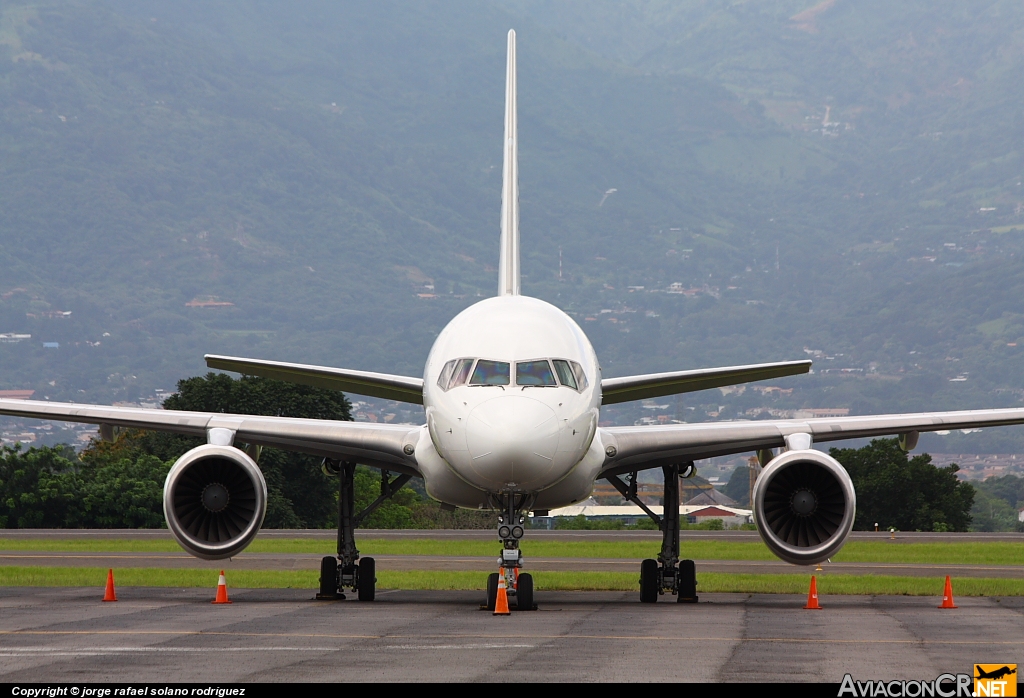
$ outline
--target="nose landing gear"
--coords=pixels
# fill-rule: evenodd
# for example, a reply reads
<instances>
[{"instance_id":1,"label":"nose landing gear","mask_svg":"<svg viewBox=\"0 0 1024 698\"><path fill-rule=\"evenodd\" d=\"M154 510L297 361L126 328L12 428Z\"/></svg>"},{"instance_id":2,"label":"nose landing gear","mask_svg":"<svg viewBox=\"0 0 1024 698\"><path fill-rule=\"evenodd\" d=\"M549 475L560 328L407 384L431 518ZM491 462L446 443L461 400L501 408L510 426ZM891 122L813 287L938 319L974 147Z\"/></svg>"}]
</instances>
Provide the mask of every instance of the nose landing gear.
<instances>
[{"instance_id":1,"label":"nose landing gear","mask_svg":"<svg viewBox=\"0 0 1024 698\"><path fill-rule=\"evenodd\" d=\"M525 494L504 493L501 497L498 520L498 535L502 543L501 557L498 559L499 571L488 576L486 610L493 611L496 604L499 581L499 575L504 575L507 594L516 600L516 610L537 610L534 601L532 574L520 572L524 561L519 545L520 541L524 534L525 517L523 513L530 502Z\"/></svg>"},{"instance_id":2,"label":"nose landing gear","mask_svg":"<svg viewBox=\"0 0 1024 698\"><path fill-rule=\"evenodd\" d=\"M664 466L664 503L663 516L659 517L637 497L636 472L632 474L628 485L614 474L606 479L628 500L639 506L658 524L663 536L662 548L657 560L647 559L641 563L640 586L640 599L642 603L655 603L660 595L671 592L679 603L698 603L694 560L679 560L680 544L679 477L688 477L695 472L695 465L691 462Z\"/></svg>"}]
</instances>

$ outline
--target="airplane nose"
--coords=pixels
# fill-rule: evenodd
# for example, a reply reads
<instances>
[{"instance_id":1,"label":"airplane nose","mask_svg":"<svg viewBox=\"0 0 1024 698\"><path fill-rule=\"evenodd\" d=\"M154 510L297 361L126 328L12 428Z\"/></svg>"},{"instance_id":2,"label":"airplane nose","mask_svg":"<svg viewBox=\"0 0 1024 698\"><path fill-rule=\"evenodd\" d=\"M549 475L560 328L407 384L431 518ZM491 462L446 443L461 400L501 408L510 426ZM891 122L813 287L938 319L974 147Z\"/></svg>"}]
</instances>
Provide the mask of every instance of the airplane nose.
<instances>
[{"instance_id":1,"label":"airplane nose","mask_svg":"<svg viewBox=\"0 0 1024 698\"><path fill-rule=\"evenodd\" d=\"M541 401L524 395L509 394L496 397L482 403L471 411L466 426L467 444L471 461L471 470L477 485L491 490L512 487L529 489L548 485L558 446L559 436L558 420L553 410Z\"/></svg>"}]
</instances>

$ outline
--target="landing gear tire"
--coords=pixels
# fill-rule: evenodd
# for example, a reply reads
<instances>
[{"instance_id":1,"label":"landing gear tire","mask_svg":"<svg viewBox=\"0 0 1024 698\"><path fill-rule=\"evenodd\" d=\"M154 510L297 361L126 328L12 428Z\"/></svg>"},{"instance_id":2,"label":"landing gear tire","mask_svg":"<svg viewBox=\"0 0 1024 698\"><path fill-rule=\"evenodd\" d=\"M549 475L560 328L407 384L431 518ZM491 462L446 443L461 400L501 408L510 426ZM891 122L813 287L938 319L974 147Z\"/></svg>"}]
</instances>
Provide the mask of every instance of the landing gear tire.
<instances>
[{"instance_id":1,"label":"landing gear tire","mask_svg":"<svg viewBox=\"0 0 1024 698\"><path fill-rule=\"evenodd\" d=\"M373 601L375 597L375 562L374 558L366 557L360 559L358 565L359 569L358 584L358 588L357 592L359 601Z\"/></svg>"},{"instance_id":2,"label":"landing gear tire","mask_svg":"<svg viewBox=\"0 0 1024 698\"><path fill-rule=\"evenodd\" d=\"M640 585L640 599L641 603L656 603L658 599L660 589L658 561L652 559L646 559L641 562Z\"/></svg>"},{"instance_id":3,"label":"landing gear tire","mask_svg":"<svg viewBox=\"0 0 1024 698\"><path fill-rule=\"evenodd\" d=\"M319 592L316 599L329 599L338 598L339 594L338 575L338 563L336 558L332 556L327 556L322 559L321 566Z\"/></svg>"},{"instance_id":4,"label":"landing gear tire","mask_svg":"<svg viewBox=\"0 0 1024 698\"><path fill-rule=\"evenodd\" d=\"M521 573L518 577L516 593L517 605L517 610L525 610L527 611L534 610L534 587L532 575L528 573Z\"/></svg>"},{"instance_id":5,"label":"landing gear tire","mask_svg":"<svg viewBox=\"0 0 1024 698\"><path fill-rule=\"evenodd\" d=\"M679 565L678 576L678 588L677 603L697 603L698 599L696 587L695 564L693 560L682 560Z\"/></svg>"},{"instance_id":6,"label":"landing gear tire","mask_svg":"<svg viewBox=\"0 0 1024 698\"><path fill-rule=\"evenodd\" d=\"M486 602L487 610L492 612L495 610L499 579L499 573L492 573L488 576L487 585L487 595Z\"/></svg>"}]
</instances>

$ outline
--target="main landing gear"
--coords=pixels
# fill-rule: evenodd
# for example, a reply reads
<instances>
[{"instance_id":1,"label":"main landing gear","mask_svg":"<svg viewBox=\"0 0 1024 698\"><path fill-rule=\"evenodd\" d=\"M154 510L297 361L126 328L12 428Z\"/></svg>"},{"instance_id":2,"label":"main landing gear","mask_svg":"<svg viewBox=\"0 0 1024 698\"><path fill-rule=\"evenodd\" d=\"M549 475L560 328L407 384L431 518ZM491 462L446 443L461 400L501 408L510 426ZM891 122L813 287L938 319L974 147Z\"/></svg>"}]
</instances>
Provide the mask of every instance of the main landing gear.
<instances>
[{"instance_id":1,"label":"main landing gear","mask_svg":"<svg viewBox=\"0 0 1024 698\"><path fill-rule=\"evenodd\" d=\"M375 559L367 557L360 559L354 538L354 529L373 511L390 498L411 479L411 475L398 475L392 480L388 471L381 472L381 495L360 513L355 514L354 481L356 463L325 459L322 466L324 473L339 476L339 500L337 557L327 556L322 559L319 592L315 599L328 600L345 599L344 589L349 588L355 591L360 601L373 601L375 596Z\"/></svg>"},{"instance_id":2,"label":"main landing gear","mask_svg":"<svg viewBox=\"0 0 1024 698\"><path fill-rule=\"evenodd\" d=\"M519 573L524 560L518 543L524 534L525 512L530 502L527 495L512 493L503 493L500 498L498 522L498 536L502 543L501 556L498 560L499 572L488 575L486 609L494 612L498 593L499 575L504 575L507 596L516 600L516 610L535 610L533 578L529 573Z\"/></svg>"},{"instance_id":3,"label":"main landing gear","mask_svg":"<svg viewBox=\"0 0 1024 698\"><path fill-rule=\"evenodd\" d=\"M679 560L680 542L680 520L679 513L680 477L689 477L696 471L693 462L663 466L664 476L664 512L662 517L657 516L637 496L637 471L630 474L628 484L615 475L607 477L608 481L629 501L641 507L658 525L663 537L662 547L657 560L647 559L642 561L640 579L640 599L642 603L656 603L660 594L669 593L676 595L678 603L698 603L694 560Z\"/></svg>"}]
</instances>

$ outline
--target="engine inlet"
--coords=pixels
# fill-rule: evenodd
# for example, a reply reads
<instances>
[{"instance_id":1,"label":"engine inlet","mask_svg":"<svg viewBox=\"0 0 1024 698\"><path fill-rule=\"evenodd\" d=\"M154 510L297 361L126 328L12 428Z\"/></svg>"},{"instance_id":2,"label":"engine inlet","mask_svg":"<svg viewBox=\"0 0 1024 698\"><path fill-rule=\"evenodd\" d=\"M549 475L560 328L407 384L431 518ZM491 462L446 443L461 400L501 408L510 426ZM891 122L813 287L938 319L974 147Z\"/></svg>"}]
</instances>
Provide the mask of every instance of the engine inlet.
<instances>
[{"instance_id":1,"label":"engine inlet","mask_svg":"<svg viewBox=\"0 0 1024 698\"><path fill-rule=\"evenodd\" d=\"M168 526L183 547L193 554L206 559L224 559L240 552L252 541L261 526L266 510L267 493L265 481L257 465L243 452L232 447L203 445L185 454L172 467L165 484L164 505Z\"/></svg>"},{"instance_id":2,"label":"engine inlet","mask_svg":"<svg viewBox=\"0 0 1024 698\"><path fill-rule=\"evenodd\" d=\"M841 548L852 528L856 503L852 481L839 463L826 454L813 450L790 451L772 460L758 479L754 493L754 509L759 531L769 548L782 559L795 564L811 564L825 560Z\"/></svg>"}]
</instances>

